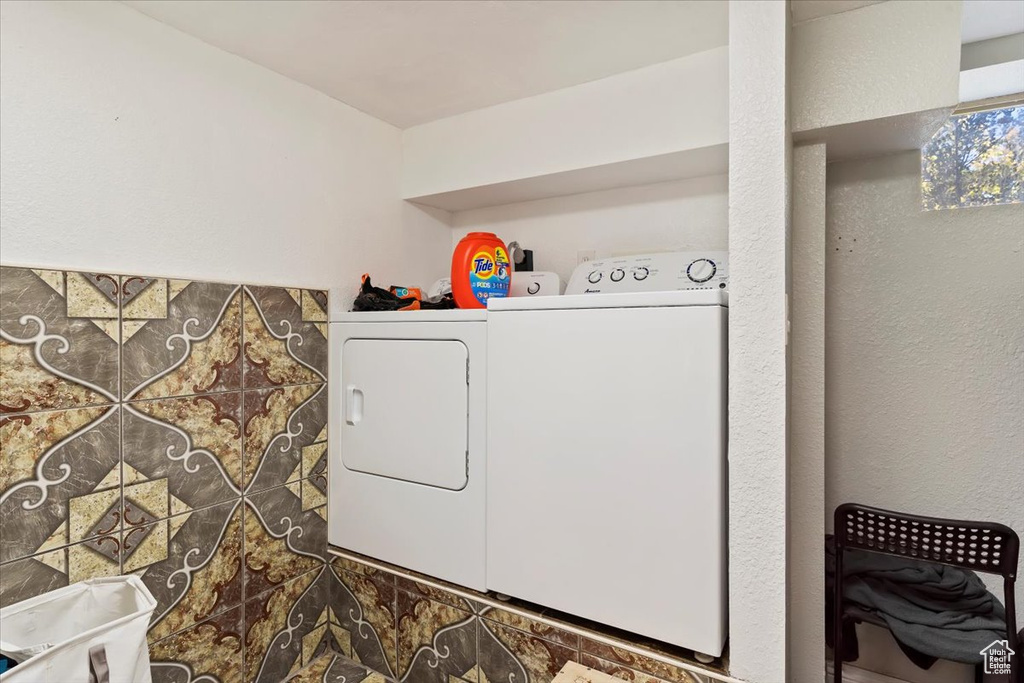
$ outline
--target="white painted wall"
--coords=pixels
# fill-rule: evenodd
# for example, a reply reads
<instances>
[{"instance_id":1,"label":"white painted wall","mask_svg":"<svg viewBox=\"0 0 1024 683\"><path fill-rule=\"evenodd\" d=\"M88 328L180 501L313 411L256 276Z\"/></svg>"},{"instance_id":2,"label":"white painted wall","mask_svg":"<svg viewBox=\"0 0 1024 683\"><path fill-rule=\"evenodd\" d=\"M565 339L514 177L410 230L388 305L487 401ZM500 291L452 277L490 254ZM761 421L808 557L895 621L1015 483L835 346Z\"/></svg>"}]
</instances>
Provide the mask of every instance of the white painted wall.
<instances>
[{"instance_id":1,"label":"white painted wall","mask_svg":"<svg viewBox=\"0 0 1024 683\"><path fill-rule=\"evenodd\" d=\"M4 263L333 288L335 308L348 304L362 272L369 271L382 282L427 283L447 270L451 235L443 214L433 215L400 201L401 132L309 88L198 41L115 2L6 2L0 3L0 115L3 143L0 147L0 249Z\"/></svg>"},{"instance_id":2,"label":"white painted wall","mask_svg":"<svg viewBox=\"0 0 1024 683\"><path fill-rule=\"evenodd\" d=\"M1024 32L1012 34L965 44L961 48L961 70L970 70L1017 60L1024 59Z\"/></svg>"},{"instance_id":3,"label":"white painted wall","mask_svg":"<svg viewBox=\"0 0 1024 683\"><path fill-rule=\"evenodd\" d=\"M452 247L469 232L481 230L494 232L506 241L518 240L523 247L534 250L534 269L556 271L566 283L577 263L577 251L586 249L595 250L597 258L616 254L682 250L728 249L728 204L726 175L699 178L546 199L454 213Z\"/></svg>"},{"instance_id":4,"label":"white painted wall","mask_svg":"<svg viewBox=\"0 0 1024 683\"><path fill-rule=\"evenodd\" d=\"M405 167L402 196L411 198L481 186L718 145L728 142L728 48L722 47L591 82L458 115L406 129L403 133Z\"/></svg>"},{"instance_id":5,"label":"white painted wall","mask_svg":"<svg viewBox=\"0 0 1024 683\"><path fill-rule=\"evenodd\" d=\"M1020 205L927 212L920 211L920 155L911 153L829 165L827 194L826 327L826 508L829 517L837 504L850 501L933 516L1002 521L1024 536L1024 210ZM859 666L881 669L922 682L971 681L969 668L945 665L938 671L922 672L906 664L885 635L870 636ZM1024 624L1024 585L1018 582L1018 628ZM998 579L989 585L1002 596Z\"/></svg>"},{"instance_id":6,"label":"white painted wall","mask_svg":"<svg viewBox=\"0 0 1024 683\"><path fill-rule=\"evenodd\" d=\"M952 106L957 103L960 52L961 2L918 2L914 0L892 0L800 23L792 29L792 131L798 132Z\"/></svg>"},{"instance_id":7,"label":"white painted wall","mask_svg":"<svg viewBox=\"0 0 1024 683\"><path fill-rule=\"evenodd\" d=\"M1017 96L1024 91L1024 58L1014 60L962 71L960 75L959 88L959 96L960 102L968 103L991 98L1006 96Z\"/></svg>"},{"instance_id":8,"label":"white painted wall","mask_svg":"<svg viewBox=\"0 0 1024 683\"><path fill-rule=\"evenodd\" d=\"M731 674L741 679L763 683L788 681L786 666L787 605L786 600L786 465L787 395L786 316L790 142L787 115L787 31L789 20L788 3L744 0L730 3L729 98L730 167L729 180L730 319L729 340L729 516L730 646Z\"/></svg>"}]
</instances>

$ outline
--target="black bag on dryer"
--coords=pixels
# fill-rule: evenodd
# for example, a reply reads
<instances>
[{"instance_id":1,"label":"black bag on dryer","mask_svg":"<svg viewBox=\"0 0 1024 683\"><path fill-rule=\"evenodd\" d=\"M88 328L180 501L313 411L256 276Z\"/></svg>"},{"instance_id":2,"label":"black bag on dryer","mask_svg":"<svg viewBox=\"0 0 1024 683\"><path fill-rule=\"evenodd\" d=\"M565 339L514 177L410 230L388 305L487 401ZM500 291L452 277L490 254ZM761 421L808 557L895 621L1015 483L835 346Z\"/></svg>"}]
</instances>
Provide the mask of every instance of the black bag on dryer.
<instances>
[{"instance_id":1,"label":"black bag on dryer","mask_svg":"<svg viewBox=\"0 0 1024 683\"><path fill-rule=\"evenodd\" d=\"M454 308L454 301L449 294L435 301L422 300L416 294L419 290L397 287L393 287L389 290L373 286L369 274L363 274L359 293L353 303L352 310L357 312L432 309L447 309ZM395 291L408 292L410 296L400 297Z\"/></svg>"}]
</instances>

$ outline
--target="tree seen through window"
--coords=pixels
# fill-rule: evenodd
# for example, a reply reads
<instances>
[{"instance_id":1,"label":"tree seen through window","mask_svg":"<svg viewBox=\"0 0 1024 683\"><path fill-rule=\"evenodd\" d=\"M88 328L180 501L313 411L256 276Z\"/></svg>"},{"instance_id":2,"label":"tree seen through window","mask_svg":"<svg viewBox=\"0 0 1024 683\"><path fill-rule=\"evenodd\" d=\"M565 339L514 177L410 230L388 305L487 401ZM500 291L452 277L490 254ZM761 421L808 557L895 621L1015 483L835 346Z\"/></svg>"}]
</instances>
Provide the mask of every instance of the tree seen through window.
<instances>
[{"instance_id":1,"label":"tree seen through window","mask_svg":"<svg viewBox=\"0 0 1024 683\"><path fill-rule=\"evenodd\" d=\"M940 129L922 151L922 196L924 208L929 210L1024 202L1024 105L954 116Z\"/></svg>"}]
</instances>

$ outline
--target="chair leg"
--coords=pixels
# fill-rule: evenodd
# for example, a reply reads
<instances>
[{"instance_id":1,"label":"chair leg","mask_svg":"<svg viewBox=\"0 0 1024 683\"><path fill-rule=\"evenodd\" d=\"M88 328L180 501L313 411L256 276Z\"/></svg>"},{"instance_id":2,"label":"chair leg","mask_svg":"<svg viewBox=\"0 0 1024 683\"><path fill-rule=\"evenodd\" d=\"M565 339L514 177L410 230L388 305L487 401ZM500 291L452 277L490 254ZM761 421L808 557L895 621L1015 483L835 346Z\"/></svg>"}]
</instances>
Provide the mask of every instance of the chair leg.
<instances>
[{"instance_id":1,"label":"chair leg","mask_svg":"<svg viewBox=\"0 0 1024 683\"><path fill-rule=\"evenodd\" d=\"M834 651L833 649L834 668L833 683L842 683L842 674L843 656L844 654L842 640L842 621L840 616L837 622L840 625L834 629Z\"/></svg>"},{"instance_id":2,"label":"chair leg","mask_svg":"<svg viewBox=\"0 0 1024 683\"><path fill-rule=\"evenodd\" d=\"M1024 650L1021 646L1021 640L1017 632L1015 594L1015 583L1014 578L1004 575L1004 603L1006 619L1008 646L1017 653L1011 656L1010 663L1010 674L1009 679L1010 683L1020 683L1024 678L1024 668L1021 664L1024 657ZM1023 628L1020 633L1024 633Z\"/></svg>"},{"instance_id":3,"label":"chair leg","mask_svg":"<svg viewBox=\"0 0 1024 683\"><path fill-rule=\"evenodd\" d=\"M837 544L835 550L835 569L833 603L833 620L834 670L833 683L842 683L842 670L844 655L843 630L843 557L844 549Z\"/></svg>"}]
</instances>

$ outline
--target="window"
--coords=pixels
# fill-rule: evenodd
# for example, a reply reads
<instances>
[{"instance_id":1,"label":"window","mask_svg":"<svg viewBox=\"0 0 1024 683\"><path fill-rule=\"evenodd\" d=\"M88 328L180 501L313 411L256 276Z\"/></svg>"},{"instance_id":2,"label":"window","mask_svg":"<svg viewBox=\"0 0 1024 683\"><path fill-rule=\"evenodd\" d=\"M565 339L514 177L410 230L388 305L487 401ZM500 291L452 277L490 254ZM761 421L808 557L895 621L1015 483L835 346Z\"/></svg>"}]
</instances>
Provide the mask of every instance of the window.
<instances>
[{"instance_id":1,"label":"window","mask_svg":"<svg viewBox=\"0 0 1024 683\"><path fill-rule=\"evenodd\" d=\"M1024 202L1024 105L953 116L922 150L922 199L925 210L971 207Z\"/></svg>"}]
</instances>

